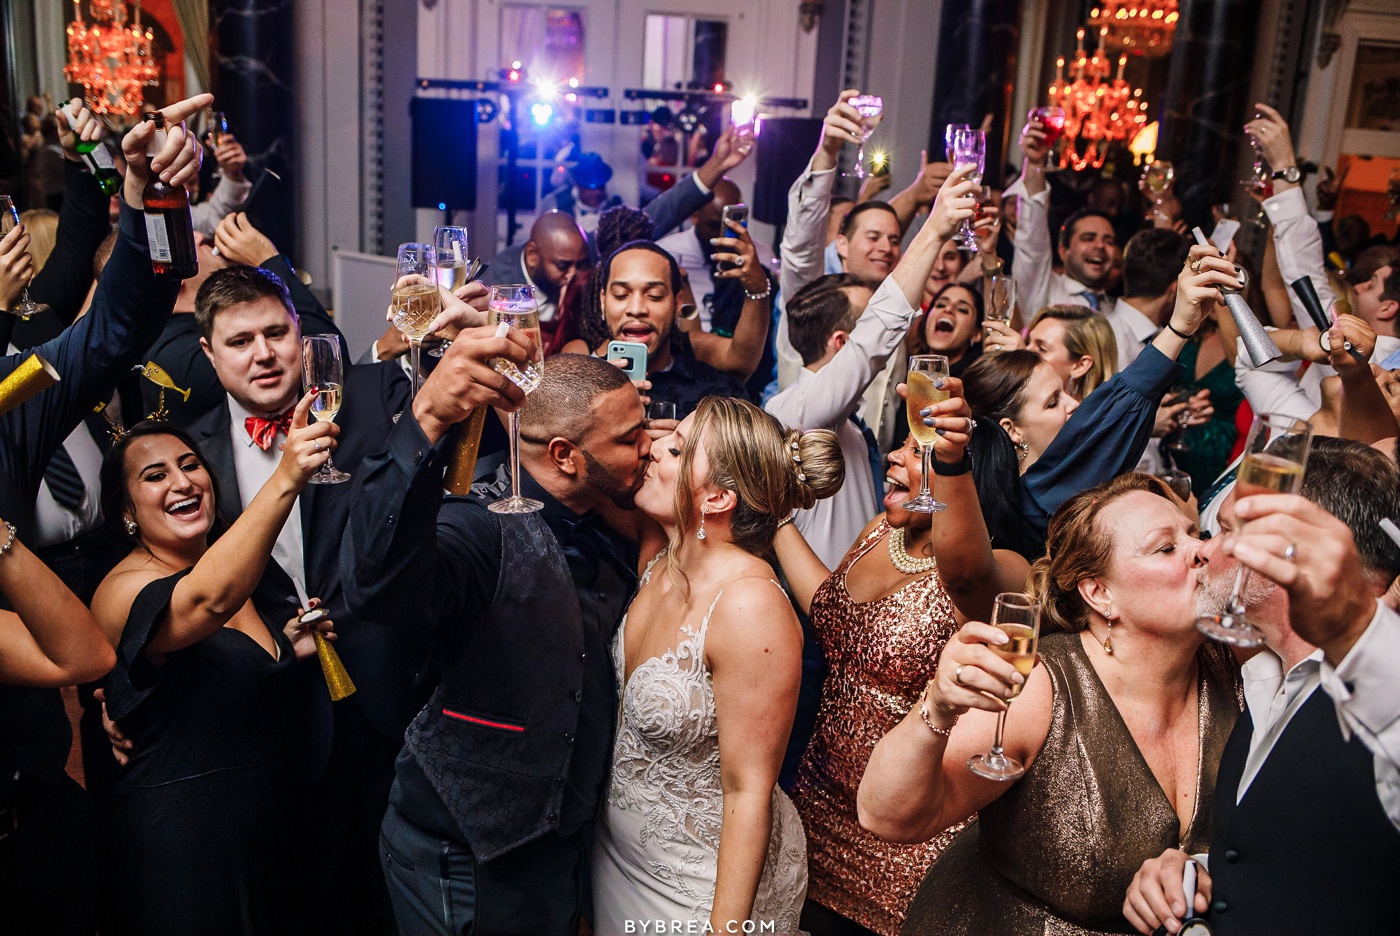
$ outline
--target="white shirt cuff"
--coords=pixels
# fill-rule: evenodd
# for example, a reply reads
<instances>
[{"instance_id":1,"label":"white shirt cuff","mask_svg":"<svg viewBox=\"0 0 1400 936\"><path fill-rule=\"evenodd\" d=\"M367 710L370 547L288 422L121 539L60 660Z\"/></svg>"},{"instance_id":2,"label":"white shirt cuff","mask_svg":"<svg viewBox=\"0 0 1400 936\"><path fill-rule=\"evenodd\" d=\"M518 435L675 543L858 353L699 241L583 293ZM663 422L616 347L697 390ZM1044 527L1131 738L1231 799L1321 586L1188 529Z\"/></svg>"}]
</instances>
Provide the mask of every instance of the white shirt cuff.
<instances>
[{"instance_id":1,"label":"white shirt cuff","mask_svg":"<svg viewBox=\"0 0 1400 936\"><path fill-rule=\"evenodd\" d=\"M712 194L711 188L705 184L698 174L698 172L692 172L690 176L701 193L708 196Z\"/></svg>"},{"instance_id":2,"label":"white shirt cuff","mask_svg":"<svg viewBox=\"0 0 1400 936\"><path fill-rule=\"evenodd\" d=\"M1337 668L1324 661L1322 669L1322 685L1334 701L1343 718L1343 730L1350 734L1349 721L1355 721L1373 735L1379 736L1400 717L1400 615L1378 601L1376 611L1366 629Z\"/></svg>"},{"instance_id":3,"label":"white shirt cuff","mask_svg":"<svg viewBox=\"0 0 1400 936\"><path fill-rule=\"evenodd\" d=\"M1295 186L1265 200L1263 206L1272 223L1276 226L1281 222L1309 217L1306 199L1301 188Z\"/></svg>"},{"instance_id":4,"label":"white shirt cuff","mask_svg":"<svg viewBox=\"0 0 1400 936\"><path fill-rule=\"evenodd\" d=\"M1311 213L1314 220L1319 223L1327 223L1332 221L1334 216L1334 211L1330 210L1326 210L1314 209Z\"/></svg>"}]
</instances>

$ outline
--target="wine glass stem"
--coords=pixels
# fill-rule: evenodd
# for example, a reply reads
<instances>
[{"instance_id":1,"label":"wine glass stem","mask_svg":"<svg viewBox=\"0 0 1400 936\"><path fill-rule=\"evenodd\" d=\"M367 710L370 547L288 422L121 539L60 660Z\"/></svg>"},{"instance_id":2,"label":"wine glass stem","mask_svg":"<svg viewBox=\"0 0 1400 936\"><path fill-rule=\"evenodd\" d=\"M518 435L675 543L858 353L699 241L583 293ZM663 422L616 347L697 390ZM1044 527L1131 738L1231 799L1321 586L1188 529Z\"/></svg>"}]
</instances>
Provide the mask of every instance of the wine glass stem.
<instances>
[{"instance_id":1,"label":"wine glass stem","mask_svg":"<svg viewBox=\"0 0 1400 936\"><path fill-rule=\"evenodd\" d=\"M509 455L512 497L517 500L521 497L520 488L519 461L519 416L518 411L512 411L509 415L509 440L510 448Z\"/></svg>"},{"instance_id":2,"label":"wine glass stem","mask_svg":"<svg viewBox=\"0 0 1400 936\"><path fill-rule=\"evenodd\" d=\"M922 500L931 498L931 493L929 481L932 467L932 458L933 448L932 444L920 444L921 460L921 486L919 496Z\"/></svg>"},{"instance_id":3,"label":"wine glass stem","mask_svg":"<svg viewBox=\"0 0 1400 936\"><path fill-rule=\"evenodd\" d=\"M1236 579L1230 596L1228 609L1232 615L1243 615L1246 610L1243 600L1242 601L1251 570L1241 563L1238 568Z\"/></svg>"},{"instance_id":4,"label":"wine glass stem","mask_svg":"<svg viewBox=\"0 0 1400 936\"><path fill-rule=\"evenodd\" d=\"M855 161L855 174L857 178L865 178L864 165L864 159L863 154L864 140L858 144L858 148Z\"/></svg>"},{"instance_id":5,"label":"wine glass stem","mask_svg":"<svg viewBox=\"0 0 1400 936\"><path fill-rule=\"evenodd\" d=\"M420 375L420 362L421 340L415 339L410 339L411 367L411 395L415 396L419 389Z\"/></svg>"},{"instance_id":6,"label":"wine glass stem","mask_svg":"<svg viewBox=\"0 0 1400 936\"><path fill-rule=\"evenodd\" d=\"M1000 759L1004 757L1003 740L1004 725L1009 705L1009 701L1006 707L999 712L991 753L994 758Z\"/></svg>"}]
</instances>

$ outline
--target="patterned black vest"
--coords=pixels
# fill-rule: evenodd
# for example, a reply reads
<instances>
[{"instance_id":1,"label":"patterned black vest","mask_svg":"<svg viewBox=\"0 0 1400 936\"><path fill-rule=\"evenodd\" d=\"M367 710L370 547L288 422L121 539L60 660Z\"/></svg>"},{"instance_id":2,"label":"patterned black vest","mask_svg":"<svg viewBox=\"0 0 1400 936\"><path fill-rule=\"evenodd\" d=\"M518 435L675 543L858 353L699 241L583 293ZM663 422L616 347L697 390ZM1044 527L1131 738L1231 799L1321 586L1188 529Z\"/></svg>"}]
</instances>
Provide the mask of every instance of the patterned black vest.
<instances>
[{"instance_id":1,"label":"patterned black vest","mask_svg":"<svg viewBox=\"0 0 1400 936\"><path fill-rule=\"evenodd\" d=\"M1215 936L1270 936L1395 934L1400 924L1400 833L1390 822L1377 797L1372 752L1358 739L1344 740L1331 698L1320 688L1295 712L1238 806L1235 801L1253 730L1248 711L1240 717L1223 753L1217 779L1209 869L1212 881L1210 924Z\"/></svg>"},{"instance_id":2,"label":"patterned black vest","mask_svg":"<svg viewBox=\"0 0 1400 936\"><path fill-rule=\"evenodd\" d=\"M494 599L486 614L473 622L428 703L408 728L405 742L462 831L477 860L486 861L558 828L584 683L583 624L575 586L563 554L552 532L537 513L501 517L502 564Z\"/></svg>"}]
</instances>

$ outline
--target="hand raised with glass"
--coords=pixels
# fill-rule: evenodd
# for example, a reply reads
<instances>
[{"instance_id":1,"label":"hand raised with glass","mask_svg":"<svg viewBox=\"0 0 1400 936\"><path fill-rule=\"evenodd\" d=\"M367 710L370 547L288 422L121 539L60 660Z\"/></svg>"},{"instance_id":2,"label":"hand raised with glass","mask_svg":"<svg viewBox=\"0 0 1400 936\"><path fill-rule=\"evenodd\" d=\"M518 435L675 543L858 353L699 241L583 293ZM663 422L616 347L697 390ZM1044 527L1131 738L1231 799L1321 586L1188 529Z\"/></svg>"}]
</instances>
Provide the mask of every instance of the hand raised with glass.
<instances>
[{"instance_id":1,"label":"hand raised with glass","mask_svg":"<svg viewBox=\"0 0 1400 936\"><path fill-rule=\"evenodd\" d=\"M282 455L276 470L295 490L301 490L308 484L310 479L329 459L337 444L336 439L340 430L335 421L318 421L308 424L310 409L317 391L311 390L304 395L294 409L291 424L282 447Z\"/></svg>"},{"instance_id":2,"label":"hand raised with glass","mask_svg":"<svg viewBox=\"0 0 1400 936\"><path fill-rule=\"evenodd\" d=\"M919 412L925 426L936 429L937 438L933 444L935 459L944 464L957 464L962 462L966 448L975 429L975 424L970 406L963 395L963 383L959 378L946 377L937 379L935 386L949 393L949 398L924 408ZM907 399L907 384L901 383L895 388L901 399Z\"/></svg>"},{"instance_id":3,"label":"hand raised with glass","mask_svg":"<svg viewBox=\"0 0 1400 936\"><path fill-rule=\"evenodd\" d=\"M947 643L940 656L935 676L928 690L930 712L947 728L953 719L971 709L979 709L996 713L1008 707L1003 700L1013 698L1026 680L1013 665L992 650L990 646L1001 646L1009 641L1003 630L986 623L970 621L963 625Z\"/></svg>"},{"instance_id":4,"label":"hand raised with glass","mask_svg":"<svg viewBox=\"0 0 1400 936\"><path fill-rule=\"evenodd\" d=\"M510 328L505 335L497 337L497 326L483 326L462 331L457 335L415 397L412 406L413 415L430 444L435 444L454 424L464 421L477 407L486 406L509 412L523 404L526 394L509 379L494 368L491 362L498 358L509 362L523 371L533 359L534 340L518 329Z\"/></svg>"},{"instance_id":5,"label":"hand raised with glass","mask_svg":"<svg viewBox=\"0 0 1400 936\"><path fill-rule=\"evenodd\" d=\"M954 169L947 177L934 202L926 225L941 243L951 238L963 221L974 217L980 185L969 179L969 175L976 171L976 166L969 164Z\"/></svg>"},{"instance_id":6,"label":"hand raised with glass","mask_svg":"<svg viewBox=\"0 0 1400 936\"><path fill-rule=\"evenodd\" d=\"M841 145L845 143L860 145L865 138L861 115L847 100L862 93L857 89L846 89L841 92L837 102L830 107L823 121L822 137L812 163L812 171L823 171L835 168Z\"/></svg>"}]
</instances>

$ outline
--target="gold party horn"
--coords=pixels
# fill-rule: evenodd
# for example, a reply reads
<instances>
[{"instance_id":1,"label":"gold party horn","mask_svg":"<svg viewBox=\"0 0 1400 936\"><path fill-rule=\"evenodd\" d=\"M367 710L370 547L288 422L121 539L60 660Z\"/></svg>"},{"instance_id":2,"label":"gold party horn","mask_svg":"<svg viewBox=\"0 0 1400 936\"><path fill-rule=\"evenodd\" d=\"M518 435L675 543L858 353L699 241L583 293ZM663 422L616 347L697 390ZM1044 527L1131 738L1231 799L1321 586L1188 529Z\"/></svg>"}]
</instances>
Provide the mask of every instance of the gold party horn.
<instances>
[{"instance_id":1,"label":"gold party horn","mask_svg":"<svg viewBox=\"0 0 1400 936\"><path fill-rule=\"evenodd\" d=\"M32 354L0 382L0 416L8 412L42 391L56 384L61 378L55 368L38 354Z\"/></svg>"},{"instance_id":2,"label":"gold party horn","mask_svg":"<svg viewBox=\"0 0 1400 936\"><path fill-rule=\"evenodd\" d=\"M332 701L339 701L355 693L357 690L337 652L321 634L317 633L314 636L318 657Z\"/></svg>"},{"instance_id":3,"label":"gold party horn","mask_svg":"<svg viewBox=\"0 0 1400 936\"><path fill-rule=\"evenodd\" d=\"M469 494L472 485L487 408L479 405L464 423L458 437L457 444L444 480L444 488L454 495L465 496Z\"/></svg>"}]
</instances>

